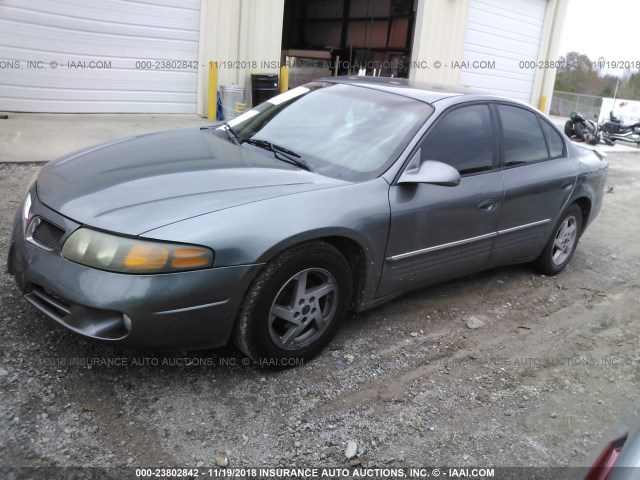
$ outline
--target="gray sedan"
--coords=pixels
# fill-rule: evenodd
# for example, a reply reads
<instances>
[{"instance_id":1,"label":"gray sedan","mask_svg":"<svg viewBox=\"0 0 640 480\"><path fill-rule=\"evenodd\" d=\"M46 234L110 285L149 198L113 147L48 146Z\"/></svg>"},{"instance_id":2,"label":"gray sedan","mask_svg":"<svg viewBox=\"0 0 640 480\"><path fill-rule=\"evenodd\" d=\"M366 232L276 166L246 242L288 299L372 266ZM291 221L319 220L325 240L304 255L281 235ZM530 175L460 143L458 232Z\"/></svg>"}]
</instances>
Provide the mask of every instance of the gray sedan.
<instances>
[{"instance_id":1,"label":"gray sedan","mask_svg":"<svg viewBox=\"0 0 640 480\"><path fill-rule=\"evenodd\" d=\"M32 183L16 218L10 244L9 269L27 300L48 317L84 337L113 343L175 349L194 349L221 346L232 340L251 359L277 361L312 358L330 341L349 311L359 312L381 304L410 290L500 265L532 262L539 271L553 276L569 263L580 237L601 207L608 163L595 151L573 146L545 116L523 104L495 96L421 88L403 80L354 78L327 78L286 92L226 123L205 128L172 131L119 140L66 156L44 166Z\"/></svg>"}]
</instances>

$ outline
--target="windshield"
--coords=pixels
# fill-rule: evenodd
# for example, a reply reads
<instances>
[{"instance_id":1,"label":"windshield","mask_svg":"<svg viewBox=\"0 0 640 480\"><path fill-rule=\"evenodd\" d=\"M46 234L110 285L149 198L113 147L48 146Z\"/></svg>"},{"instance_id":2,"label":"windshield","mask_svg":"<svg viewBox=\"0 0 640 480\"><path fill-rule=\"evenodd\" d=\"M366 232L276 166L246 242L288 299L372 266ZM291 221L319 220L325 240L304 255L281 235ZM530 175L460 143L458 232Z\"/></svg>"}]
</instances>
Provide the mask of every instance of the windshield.
<instances>
[{"instance_id":1,"label":"windshield","mask_svg":"<svg viewBox=\"0 0 640 480\"><path fill-rule=\"evenodd\" d=\"M249 139L265 141L295 153L316 172L330 177L351 181L362 181L377 177L389 168L434 109L428 104L409 98L372 89L342 84L314 82L277 96L228 123L241 143Z\"/></svg>"}]
</instances>

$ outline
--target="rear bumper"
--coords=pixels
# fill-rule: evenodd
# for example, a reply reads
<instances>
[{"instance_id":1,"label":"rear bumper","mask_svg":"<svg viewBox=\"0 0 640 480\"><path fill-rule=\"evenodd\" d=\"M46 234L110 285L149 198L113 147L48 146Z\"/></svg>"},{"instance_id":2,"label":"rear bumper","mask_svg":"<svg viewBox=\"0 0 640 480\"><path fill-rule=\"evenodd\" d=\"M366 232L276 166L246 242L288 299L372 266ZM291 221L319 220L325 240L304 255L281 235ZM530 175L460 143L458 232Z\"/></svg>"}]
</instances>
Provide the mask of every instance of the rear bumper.
<instances>
[{"instance_id":1,"label":"rear bumper","mask_svg":"<svg viewBox=\"0 0 640 480\"><path fill-rule=\"evenodd\" d=\"M90 339L139 347L170 349L200 349L221 346L227 343L232 332L235 319L245 292L261 265L247 265L159 275L130 275L107 272L83 266L64 259L57 248L46 250L26 241L21 220L17 219L11 236L8 266L26 300L47 316L66 328ZM65 232L59 245L79 226L34 200L33 214L40 216L64 228ZM124 319L123 314L131 319L130 328Z\"/></svg>"}]
</instances>

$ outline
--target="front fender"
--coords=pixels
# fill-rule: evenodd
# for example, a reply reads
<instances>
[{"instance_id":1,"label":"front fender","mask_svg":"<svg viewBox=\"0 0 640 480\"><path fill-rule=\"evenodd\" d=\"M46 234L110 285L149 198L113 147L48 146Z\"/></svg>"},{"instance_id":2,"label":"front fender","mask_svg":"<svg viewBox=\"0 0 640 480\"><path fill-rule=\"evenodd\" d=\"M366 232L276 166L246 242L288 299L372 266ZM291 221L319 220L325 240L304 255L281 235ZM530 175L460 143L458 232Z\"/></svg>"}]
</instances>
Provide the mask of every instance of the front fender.
<instances>
[{"instance_id":1,"label":"front fender","mask_svg":"<svg viewBox=\"0 0 640 480\"><path fill-rule=\"evenodd\" d=\"M389 184L381 178L372 181L294 194L243 205L189 219L146 232L143 237L161 240L183 242L208 246L215 251L215 267L261 264L266 263L279 253L294 245L307 241L329 237L345 238L357 243L363 253L366 270L362 302L373 298L378 285L383 263L390 222L390 211L388 199Z\"/></svg>"}]
</instances>

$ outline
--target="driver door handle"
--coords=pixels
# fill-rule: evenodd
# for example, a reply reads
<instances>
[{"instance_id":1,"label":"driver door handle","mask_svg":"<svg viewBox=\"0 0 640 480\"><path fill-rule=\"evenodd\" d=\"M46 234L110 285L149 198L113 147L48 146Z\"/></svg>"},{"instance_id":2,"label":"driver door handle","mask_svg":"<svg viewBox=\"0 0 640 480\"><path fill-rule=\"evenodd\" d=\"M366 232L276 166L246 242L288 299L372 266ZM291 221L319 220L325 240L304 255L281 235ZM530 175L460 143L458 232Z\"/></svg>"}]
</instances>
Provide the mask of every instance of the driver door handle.
<instances>
[{"instance_id":1,"label":"driver door handle","mask_svg":"<svg viewBox=\"0 0 640 480\"><path fill-rule=\"evenodd\" d=\"M483 201L478 204L478 209L482 212L492 212L496 210L498 206L498 202L496 200L492 199L488 199Z\"/></svg>"}]
</instances>

